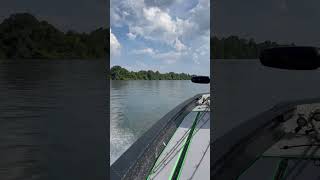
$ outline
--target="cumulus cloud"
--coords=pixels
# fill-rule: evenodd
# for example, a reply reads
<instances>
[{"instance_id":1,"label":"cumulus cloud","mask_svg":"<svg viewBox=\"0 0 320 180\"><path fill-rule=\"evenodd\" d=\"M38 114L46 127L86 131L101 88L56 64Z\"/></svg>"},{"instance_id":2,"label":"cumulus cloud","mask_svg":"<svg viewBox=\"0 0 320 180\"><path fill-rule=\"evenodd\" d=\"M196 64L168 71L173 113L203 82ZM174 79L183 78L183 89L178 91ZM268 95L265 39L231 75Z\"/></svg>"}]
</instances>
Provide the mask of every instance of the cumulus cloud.
<instances>
[{"instance_id":1,"label":"cumulus cloud","mask_svg":"<svg viewBox=\"0 0 320 180\"><path fill-rule=\"evenodd\" d=\"M157 7L152 7L148 8L144 7L142 10L142 15L140 23L135 24L129 27L130 31L135 34L139 35L144 38L148 40L163 42L172 47L176 46L175 45L175 39L179 38L179 33L177 23L177 21L172 18L169 14L169 13L164 11Z\"/></svg>"},{"instance_id":2,"label":"cumulus cloud","mask_svg":"<svg viewBox=\"0 0 320 180\"><path fill-rule=\"evenodd\" d=\"M145 54L150 55L156 59L162 59L167 63L174 63L189 53L188 57L192 59L194 53L196 53L198 58L197 63L201 63L201 59L205 57L209 57L209 48L205 53L205 48L198 50L202 45L209 46L207 42L210 38L209 36L205 36L208 40L203 39L203 34L207 35L210 31L210 0L198 0L198 3L187 12L187 16L183 15L179 16L179 12L172 13L170 7L178 4L174 3L188 3L188 1L172 0L138 0L134 1L130 0L116 1L118 0L111 0L111 25L118 26L125 26L130 31L126 34L129 39L134 40L138 37L145 40L154 42L167 45L166 52L150 48L132 51L136 54ZM209 58L204 60L209 61Z\"/></svg>"},{"instance_id":3,"label":"cumulus cloud","mask_svg":"<svg viewBox=\"0 0 320 180\"><path fill-rule=\"evenodd\" d=\"M165 43L174 47L175 45L174 43L176 38L180 36L181 30L182 27L178 27L181 25L181 19L173 18L170 15L168 10L164 10L159 8L155 6L151 7L146 6L143 0L138 0L134 2L127 0L119 2L113 1L111 5L113 7L111 11L111 24L117 26L126 25L129 29L129 33L126 35L133 40L136 36L140 36L145 39L149 40L165 42ZM122 12L126 12L125 14Z\"/></svg>"},{"instance_id":4,"label":"cumulus cloud","mask_svg":"<svg viewBox=\"0 0 320 180\"><path fill-rule=\"evenodd\" d=\"M156 7L152 7L150 8L143 8L143 14L146 20L150 22L149 26L150 26L151 29L149 30L153 31L157 30L164 31L170 33L175 33L176 28L176 24L175 23L169 14Z\"/></svg>"},{"instance_id":5,"label":"cumulus cloud","mask_svg":"<svg viewBox=\"0 0 320 180\"><path fill-rule=\"evenodd\" d=\"M118 55L120 54L121 45L114 34L113 35L111 28L110 31L110 48L111 56Z\"/></svg>"}]
</instances>

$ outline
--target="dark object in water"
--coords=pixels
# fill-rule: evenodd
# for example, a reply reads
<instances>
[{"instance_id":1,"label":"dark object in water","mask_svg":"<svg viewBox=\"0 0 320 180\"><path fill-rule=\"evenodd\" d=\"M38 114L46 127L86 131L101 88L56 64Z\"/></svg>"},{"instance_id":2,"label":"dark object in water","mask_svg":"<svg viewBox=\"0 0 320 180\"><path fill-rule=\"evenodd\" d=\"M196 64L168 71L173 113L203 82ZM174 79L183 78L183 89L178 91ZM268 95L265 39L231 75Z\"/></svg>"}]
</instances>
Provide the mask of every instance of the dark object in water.
<instances>
[{"instance_id":1,"label":"dark object in water","mask_svg":"<svg viewBox=\"0 0 320 180\"><path fill-rule=\"evenodd\" d=\"M206 84L210 83L210 78L207 76L195 76L191 78L191 81L194 83Z\"/></svg>"}]
</instances>

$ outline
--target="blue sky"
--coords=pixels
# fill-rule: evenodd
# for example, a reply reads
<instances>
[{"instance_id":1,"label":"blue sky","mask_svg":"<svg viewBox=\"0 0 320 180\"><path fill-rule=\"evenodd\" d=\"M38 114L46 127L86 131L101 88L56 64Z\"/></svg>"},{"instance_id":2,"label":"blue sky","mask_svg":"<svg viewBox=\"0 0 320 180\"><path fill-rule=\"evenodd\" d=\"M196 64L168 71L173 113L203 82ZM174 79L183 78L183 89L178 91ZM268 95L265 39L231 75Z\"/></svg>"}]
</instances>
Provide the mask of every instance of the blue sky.
<instances>
[{"instance_id":1,"label":"blue sky","mask_svg":"<svg viewBox=\"0 0 320 180\"><path fill-rule=\"evenodd\" d=\"M111 66L119 65L132 71L145 70L151 70L163 72L183 72L191 74L205 75L209 75L210 71L210 0L111 0L110 19L110 26Z\"/></svg>"}]
</instances>

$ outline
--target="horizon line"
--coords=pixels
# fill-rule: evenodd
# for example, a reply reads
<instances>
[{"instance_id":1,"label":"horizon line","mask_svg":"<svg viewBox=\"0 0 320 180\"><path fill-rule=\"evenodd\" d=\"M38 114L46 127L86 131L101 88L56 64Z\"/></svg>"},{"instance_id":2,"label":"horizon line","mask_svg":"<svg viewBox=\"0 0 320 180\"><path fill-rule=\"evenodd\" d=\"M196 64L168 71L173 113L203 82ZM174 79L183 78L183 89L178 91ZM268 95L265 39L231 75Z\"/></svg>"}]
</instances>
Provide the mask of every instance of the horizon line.
<instances>
[{"instance_id":1,"label":"horizon line","mask_svg":"<svg viewBox=\"0 0 320 180\"><path fill-rule=\"evenodd\" d=\"M177 72L171 71L165 72L157 70L147 69L134 70L136 71L132 70L130 70L125 67L118 65L112 65L114 66L110 66L110 71L112 67L117 66L118 66L132 72L146 71L150 71L148 70L155 72L157 71L162 74L165 73L172 73L170 72L175 73L183 74L182 73L189 75L199 75L194 73L181 72Z\"/></svg>"}]
</instances>

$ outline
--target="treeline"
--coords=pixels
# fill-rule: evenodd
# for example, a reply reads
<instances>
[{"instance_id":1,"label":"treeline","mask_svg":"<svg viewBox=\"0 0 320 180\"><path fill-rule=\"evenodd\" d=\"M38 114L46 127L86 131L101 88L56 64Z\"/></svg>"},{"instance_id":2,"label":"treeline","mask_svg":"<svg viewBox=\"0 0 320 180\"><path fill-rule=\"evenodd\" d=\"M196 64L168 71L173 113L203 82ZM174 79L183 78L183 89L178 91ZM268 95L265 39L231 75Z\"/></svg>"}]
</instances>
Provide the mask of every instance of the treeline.
<instances>
[{"instance_id":1,"label":"treeline","mask_svg":"<svg viewBox=\"0 0 320 180\"><path fill-rule=\"evenodd\" d=\"M210 47L211 54L211 58L218 59L256 59L258 58L261 51L267 48L283 46L294 45L293 43L291 44L283 44L281 45L275 42L267 41L265 41L260 43L256 43L252 38L248 40L243 38L240 38L236 36L230 36L228 37L220 38L220 39L216 37L211 38Z\"/></svg>"},{"instance_id":2,"label":"treeline","mask_svg":"<svg viewBox=\"0 0 320 180\"><path fill-rule=\"evenodd\" d=\"M100 28L89 33L78 33L74 31L63 32L59 30L52 25L45 21L38 21L33 15L26 13L12 14L10 17L4 20L0 25L0 59L85 59L92 58L97 59L102 58L106 58L109 53L109 45L106 40L109 39L109 31L106 29Z\"/></svg>"},{"instance_id":3,"label":"treeline","mask_svg":"<svg viewBox=\"0 0 320 180\"><path fill-rule=\"evenodd\" d=\"M191 75L183 73L173 73L175 72L163 73L163 74L158 72L158 71L155 72L150 70L146 71L137 71L139 72L128 71L127 69L123 68L120 66L113 66L110 71L111 79L114 80L190 80L193 75Z\"/></svg>"}]
</instances>

